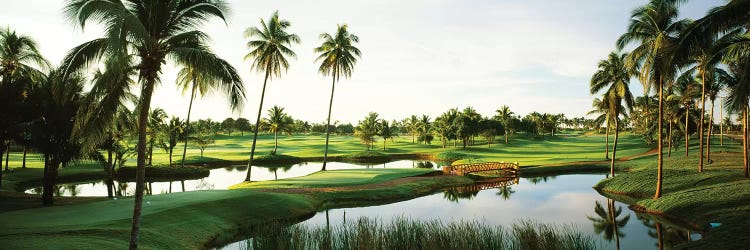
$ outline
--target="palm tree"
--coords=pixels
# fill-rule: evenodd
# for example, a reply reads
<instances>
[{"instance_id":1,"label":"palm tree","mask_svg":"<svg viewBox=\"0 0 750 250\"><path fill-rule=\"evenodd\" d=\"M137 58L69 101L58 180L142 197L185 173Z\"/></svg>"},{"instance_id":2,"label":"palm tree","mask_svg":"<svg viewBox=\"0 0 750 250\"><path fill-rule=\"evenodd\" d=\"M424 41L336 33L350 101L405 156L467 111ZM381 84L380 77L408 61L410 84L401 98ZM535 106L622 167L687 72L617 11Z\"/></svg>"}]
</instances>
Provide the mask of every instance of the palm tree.
<instances>
[{"instance_id":1,"label":"palm tree","mask_svg":"<svg viewBox=\"0 0 750 250\"><path fill-rule=\"evenodd\" d=\"M602 123L606 126L605 137L605 159L609 161L609 137L612 120L611 108L609 107L610 103L608 100L609 99L609 95L605 93L601 99L595 97L592 103L593 110L590 111L586 114L591 115L598 115L594 120L598 133L599 131L599 127Z\"/></svg>"},{"instance_id":2,"label":"palm tree","mask_svg":"<svg viewBox=\"0 0 750 250\"><path fill-rule=\"evenodd\" d=\"M28 92L34 83L43 79L45 75L42 71L49 69L49 63L41 54L38 50L36 42L30 37L18 34L7 27L6 29L0 29L0 107L3 111L0 111L0 163L4 154L7 154L5 145L16 133L13 128L25 120L23 111L26 110L25 105L28 98ZM2 172L0 169L0 182L2 178ZM24 152L24 163L25 161L25 150Z\"/></svg>"},{"instance_id":3,"label":"palm tree","mask_svg":"<svg viewBox=\"0 0 750 250\"><path fill-rule=\"evenodd\" d=\"M412 136L412 143L416 142L415 138L417 133L418 133L419 123L419 119L416 115L412 115L408 118L404 120L404 125L409 131L409 132Z\"/></svg>"},{"instance_id":4,"label":"palm tree","mask_svg":"<svg viewBox=\"0 0 750 250\"><path fill-rule=\"evenodd\" d=\"M725 101L725 106L732 112L740 113L742 122L743 138L742 142L743 148L743 162L745 177L750 177L750 166L748 160L748 102L750 102L750 83L744 76L749 66L750 68L750 56L745 55L741 57L732 58L729 64L729 71L725 74L720 74L719 77L727 86L728 95Z\"/></svg>"},{"instance_id":5,"label":"palm tree","mask_svg":"<svg viewBox=\"0 0 750 250\"><path fill-rule=\"evenodd\" d=\"M355 135L360 138L363 143L365 144L368 151L373 147L372 145L374 141L374 136L378 135L380 123L379 122L378 114L374 112L370 112L364 119L360 121L355 129Z\"/></svg>"},{"instance_id":6,"label":"palm tree","mask_svg":"<svg viewBox=\"0 0 750 250\"><path fill-rule=\"evenodd\" d=\"M250 158L248 162L248 173L245 181L250 181L250 169L253 162L257 139L265 92L266 84L268 80L274 77L280 77L283 70L288 70L289 64L286 57L296 57L296 54L289 48L292 43L300 43L299 37L295 34L288 33L287 29L292 25L288 20L280 19L277 11L272 14L266 23L262 18L260 21L260 27L251 27L245 30L245 37L258 40L251 40L246 44L251 51L245 56L245 60L253 60L251 69L255 69L259 73L263 72L265 75L255 126Z\"/></svg>"},{"instance_id":7,"label":"palm tree","mask_svg":"<svg viewBox=\"0 0 750 250\"><path fill-rule=\"evenodd\" d=\"M396 127L389 124L387 120L383 119L381 119L378 128L378 133L383 139L383 149L385 152L386 148L386 141L389 139L393 140L394 137L398 136L398 132Z\"/></svg>"},{"instance_id":8,"label":"palm tree","mask_svg":"<svg viewBox=\"0 0 750 250\"><path fill-rule=\"evenodd\" d=\"M211 89L220 89L224 90L225 95L231 99L245 99L245 90L240 78L235 70L230 64L223 60L218 61L222 64L218 66L224 69L223 74L213 74L217 72L204 71L200 71L195 68L185 67L178 72L176 84L178 88L182 88L183 95L189 88L191 92L187 116L185 123L185 128L184 143L181 166L184 167L190 129L190 119L193 101L198 93L202 97L208 94Z\"/></svg>"},{"instance_id":9,"label":"palm tree","mask_svg":"<svg viewBox=\"0 0 750 250\"><path fill-rule=\"evenodd\" d=\"M422 139L423 139L424 143L427 144L429 143L429 140L427 140L427 136L428 136L430 132L432 127L434 127L432 123L430 122L431 118L427 115L422 115L419 119L417 125L417 131Z\"/></svg>"},{"instance_id":10,"label":"palm tree","mask_svg":"<svg viewBox=\"0 0 750 250\"><path fill-rule=\"evenodd\" d=\"M618 229L625 227L630 219L630 214L618 219L622 212L622 208L620 207L615 208L614 201L611 199L607 199L608 205L606 211L598 200L594 210L598 217L594 217L586 216L593 224L595 234L603 234L604 239L608 241L615 239L617 249L620 249L619 238L621 237L625 237L625 234Z\"/></svg>"},{"instance_id":11,"label":"palm tree","mask_svg":"<svg viewBox=\"0 0 750 250\"><path fill-rule=\"evenodd\" d=\"M212 16L224 20L228 9L227 5L221 0L201 0L191 1L169 0L131 0L126 2L109 0L67 0L64 13L71 20L75 20L82 27L89 22L101 23L104 27L105 37L92 40L72 49L64 59L63 75L68 75L75 71L83 70L103 57L113 57L125 54L135 57L134 64L138 69L138 77L141 87L138 111L138 152L135 199L131 233L130 248L135 249L138 245L137 239L140 227L145 175L146 127L151 101L151 97L167 58L180 65L192 67L200 71L223 72L221 61L208 47L208 36L197 28ZM230 99L230 105L236 109L240 108L242 99Z\"/></svg>"},{"instance_id":12,"label":"palm tree","mask_svg":"<svg viewBox=\"0 0 750 250\"><path fill-rule=\"evenodd\" d=\"M623 49L626 45L635 42L639 43L626 59L626 68L639 68L639 78L645 90L650 90L654 85L659 96L658 138L657 173L657 185L654 199L661 197L663 161L663 113L664 89L665 85L674 75L676 66L671 63L671 49L677 41L676 36L689 24L689 20L677 20L679 13L676 1L652 0L647 4L633 10L627 30L617 41L617 49Z\"/></svg>"},{"instance_id":13,"label":"palm tree","mask_svg":"<svg viewBox=\"0 0 750 250\"><path fill-rule=\"evenodd\" d=\"M40 86L32 92L33 98L38 105L36 109L38 117L32 123L31 144L44 155L44 170L42 202L45 206L53 205L53 193L58 173L58 169L61 165L65 165L74 160L80 158L81 146L78 140L72 137L79 109L83 107L83 89L84 79L79 75L70 75L64 79L59 71L52 71L46 80L41 82Z\"/></svg>"},{"instance_id":14,"label":"palm tree","mask_svg":"<svg viewBox=\"0 0 750 250\"><path fill-rule=\"evenodd\" d=\"M274 148L271 154L274 155L276 154L278 146L278 132L284 133L290 135L292 131L293 119L284 112L284 108L276 106L274 106L268 110L268 118L266 118L261 122L261 126L263 126L270 132L274 133L274 137L275 141Z\"/></svg>"},{"instance_id":15,"label":"palm tree","mask_svg":"<svg viewBox=\"0 0 750 250\"><path fill-rule=\"evenodd\" d=\"M503 186L497 189L500 190L496 193L500 196L504 199L502 200L509 200L512 194L516 192L516 191L511 188L513 187L507 186Z\"/></svg>"},{"instance_id":16,"label":"palm tree","mask_svg":"<svg viewBox=\"0 0 750 250\"><path fill-rule=\"evenodd\" d=\"M318 47L313 50L320 54L315 61L322 61L318 71L325 75L330 75L332 78L332 86L326 130L326 138L322 171L326 170L327 157L330 132L330 119L335 85L342 75L347 78L351 76L354 66L361 55L360 50L353 45L359 42L358 36L351 34L348 30L348 24L338 25L336 33L332 35L327 33L320 34L320 38L323 39L323 43Z\"/></svg>"},{"instance_id":17,"label":"palm tree","mask_svg":"<svg viewBox=\"0 0 750 250\"><path fill-rule=\"evenodd\" d=\"M173 151L179 140L185 136L185 129L186 125L184 121L181 120L177 117L173 117L163 127L162 125L159 133L161 133L160 140L160 146L169 156L169 165L167 166L172 166L172 162Z\"/></svg>"},{"instance_id":18,"label":"palm tree","mask_svg":"<svg viewBox=\"0 0 750 250\"><path fill-rule=\"evenodd\" d=\"M711 157L711 138L713 134L714 114L715 101L718 97L719 93L723 87L723 81L719 80L719 76L722 72L727 73L722 69L716 69L716 70L705 84L706 97L710 100L711 106L709 120L709 127L707 131L706 146L706 160L710 165L712 162Z\"/></svg>"},{"instance_id":19,"label":"palm tree","mask_svg":"<svg viewBox=\"0 0 750 250\"><path fill-rule=\"evenodd\" d=\"M666 100L673 100L682 105L683 109L681 117L684 117L684 125L683 129L685 138L685 157L689 156L689 145L690 131L689 120L692 115L690 111L692 110L696 98L701 95L700 84L693 76L692 71L688 71L679 77L673 89L674 93L668 96Z\"/></svg>"},{"instance_id":20,"label":"palm tree","mask_svg":"<svg viewBox=\"0 0 750 250\"><path fill-rule=\"evenodd\" d=\"M509 144L509 137L512 130L511 129L511 124L513 117L514 119L514 114L507 105L503 105L500 109L496 110L496 113L495 118L502 122L505 132L504 130L505 138L505 144Z\"/></svg>"},{"instance_id":21,"label":"palm tree","mask_svg":"<svg viewBox=\"0 0 750 250\"><path fill-rule=\"evenodd\" d=\"M150 113L148 117L148 126L146 130L148 137L147 141L149 145L148 154L148 164L146 165L152 166L153 154L153 148L160 134L158 133L161 128L165 124L165 120L168 118L168 114L162 108L157 108Z\"/></svg>"},{"instance_id":22,"label":"palm tree","mask_svg":"<svg viewBox=\"0 0 750 250\"><path fill-rule=\"evenodd\" d=\"M591 94L595 94L606 88L605 97L602 101L609 102L607 106L615 125L615 137L613 145L612 156L610 166L610 176L614 178L614 165L616 157L616 152L619 135L620 119L619 114L627 115L622 105L623 100L628 111L632 111L632 107L634 104L634 99L629 89L630 73L625 66L625 60L628 54L620 54L616 52L611 52L607 59L599 62L598 69L591 78L590 89Z\"/></svg>"}]
</instances>

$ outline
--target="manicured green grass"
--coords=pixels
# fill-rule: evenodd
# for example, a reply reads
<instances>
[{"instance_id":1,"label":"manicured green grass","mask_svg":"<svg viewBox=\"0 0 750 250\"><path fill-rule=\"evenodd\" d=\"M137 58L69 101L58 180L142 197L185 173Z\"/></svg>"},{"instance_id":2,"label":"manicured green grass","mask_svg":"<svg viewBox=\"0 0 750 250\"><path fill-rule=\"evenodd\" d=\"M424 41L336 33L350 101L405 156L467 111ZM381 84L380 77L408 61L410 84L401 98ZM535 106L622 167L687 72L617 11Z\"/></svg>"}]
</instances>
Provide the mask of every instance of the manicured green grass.
<instances>
[{"instance_id":1,"label":"manicured green grass","mask_svg":"<svg viewBox=\"0 0 750 250\"><path fill-rule=\"evenodd\" d=\"M425 169L413 168L411 169L362 169L340 170L333 170L322 172L318 172L305 176L274 181L252 182L245 182L230 187L230 189L251 188L262 188L266 189L283 188L307 188L330 187L371 184L388 181L400 178L428 174L436 171L429 169Z\"/></svg>"},{"instance_id":2,"label":"manicured green grass","mask_svg":"<svg viewBox=\"0 0 750 250\"><path fill-rule=\"evenodd\" d=\"M725 147L713 147L712 159L714 163L705 165L703 174L697 172L697 151L693 151L689 158L684 157L684 151L665 158L662 197L658 199L651 199L655 191L656 173L656 156L646 157L623 163L630 171L618 174L613 178L603 180L595 186L605 194L621 201L637 205L653 212L667 214L667 220L676 217L680 220L704 227L710 222L719 222L724 225L710 231L705 239L690 244L684 247L733 249L744 248L750 240L750 236L745 232L750 225L750 179L743 177L742 160L736 141Z\"/></svg>"},{"instance_id":3,"label":"manicured green grass","mask_svg":"<svg viewBox=\"0 0 750 250\"><path fill-rule=\"evenodd\" d=\"M247 188L221 191L201 191L145 196L141 241L141 246L154 249L177 248L201 248L226 243L242 235L248 228L272 221L298 221L313 215L317 210L346 206L383 204L429 194L448 186L472 183L471 179L460 177L427 178L406 183L376 187L365 190L348 190L303 194L288 194L256 191ZM131 198L70 205L28 209L0 213L0 243L11 249L36 249L49 247L49 242L53 242L56 249L120 248L127 246L133 202ZM297 187L323 187L326 180L335 180L337 186L381 183L403 177L429 173L431 170L413 169L378 169L382 172L339 170L313 174L308 185L298 183ZM278 185L277 181L259 182L260 188Z\"/></svg>"},{"instance_id":4,"label":"manicured green grass","mask_svg":"<svg viewBox=\"0 0 750 250\"><path fill-rule=\"evenodd\" d=\"M541 165L570 162L600 160L604 159L604 135L599 134L589 135L581 135L577 131L554 136L546 136L542 139L535 139L522 135L514 136L509 144L497 143L490 146L477 137L477 145L464 149L459 147L442 148L438 139L429 145L411 142L411 136L396 137L393 142L389 141L385 151L377 147L370 152L365 152L365 147L357 137L332 135L329 150L329 156L337 159L380 158L385 156L411 154L431 155L435 158L455 160L462 158L475 158L490 161L518 162L523 166ZM256 154L261 163L268 161L274 161L281 157L288 161L305 160L311 159L318 160L322 159L324 149L325 135L302 135L280 136L278 153L283 156L268 156L273 148L273 135L261 135L258 139ZM222 135L216 136L216 144L210 146L204 153L204 157L200 157L200 151L195 147L189 146L187 160L190 164L223 161L247 161L253 136L233 134L232 136ZM649 150L650 146L644 144L639 137L628 133L623 133L620 138L617 155L622 157L640 154ZM168 155L161 150L154 148L154 165L164 165L168 164ZM37 154L31 153L26 165L33 168L42 167L41 157ZM11 152L10 168L21 167L21 152ZM181 158L181 151L176 149L173 159L177 163ZM135 165L135 158L128 160L127 165ZM85 161L87 166L96 164Z\"/></svg>"}]
</instances>

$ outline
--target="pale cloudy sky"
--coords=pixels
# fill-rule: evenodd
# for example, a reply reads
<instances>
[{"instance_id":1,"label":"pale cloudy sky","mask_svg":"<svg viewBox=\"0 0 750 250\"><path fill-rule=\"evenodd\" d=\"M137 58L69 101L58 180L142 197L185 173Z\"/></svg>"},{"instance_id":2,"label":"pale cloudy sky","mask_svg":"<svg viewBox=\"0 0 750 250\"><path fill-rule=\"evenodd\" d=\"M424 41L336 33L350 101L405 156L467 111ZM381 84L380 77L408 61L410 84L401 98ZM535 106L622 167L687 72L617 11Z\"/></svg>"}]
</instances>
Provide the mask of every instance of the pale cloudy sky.
<instances>
[{"instance_id":1,"label":"pale cloudy sky","mask_svg":"<svg viewBox=\"0 0 750 250\"><path fill-rule=\"evenodd\" d=\"M298 53L288 72L267 86L264 110L274 105L282 106L295 118L316 122L325 122L331 79L318 74L313 48L319 45L318 35L323 32L334 32L337 24L348 23L351 32L360 36L363 55L351 79L344 79L337 85L332 120L355 123L372 110L387 119L401 119L411 114L427 114L434 118L449 108L473 106L483 115L491 116L499 106L508 105L519 115L534 111L581 116L589 110L592 97L588 92L588 80L596 68L596 63L614 49L614 41L625 29L632 9L647 2L643 0L470 0L435 0L309 1L299 0L245 1L227 1L233 9L227 25L215 19L203 28L213 39L213 50L240 70L247 88L248 100L241 114L232 114L221 95L213 95L195 101L192 117L220 120L229 116L255 119L263 75L249 70L250 63L242 60L248 51L242 34L245 28L259 24L259 18L268 18L274 10L279 10L281 17L292 22L290 31L299 35L303 43L292 47ZM71 47L100 36L99 29L93 25L83 30L76 28L62 17L63 0L4 0L0 9L0 26L8 26L37 40L43 54L57 64ZM177 70L171 64L164 69L163 84L156 89L153 105L164 108L171 115L186 116L188 100L173 84ZM725 2L720 0L693 0L682 6L682 16L697 19L710 8ZM635 81L631 84L636 95L643 94L639 83Z\"/></svg>"}]
</instances>

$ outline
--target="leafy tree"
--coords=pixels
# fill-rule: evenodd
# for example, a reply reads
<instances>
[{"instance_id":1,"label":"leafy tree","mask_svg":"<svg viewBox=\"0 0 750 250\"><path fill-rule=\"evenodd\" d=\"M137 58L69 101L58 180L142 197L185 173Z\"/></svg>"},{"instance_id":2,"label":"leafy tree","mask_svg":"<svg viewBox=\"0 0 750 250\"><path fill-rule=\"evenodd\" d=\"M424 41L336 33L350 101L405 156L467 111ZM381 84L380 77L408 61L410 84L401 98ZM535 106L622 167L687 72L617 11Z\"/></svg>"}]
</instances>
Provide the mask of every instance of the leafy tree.
<instances>
[{"instance_id":1,"label":"leafy tree","mask_svg":"<svg viewBox=\"0 0 750 250\"><path fill-rule=\"evenodd\" d=\"M488 144L489 148L494 142L496 135L498 135L498 131L502 131L503 127L502 122L492 119L482 119L479 124L479 129L482 137L484 137Z\"/></svg>"},{"instance_id":2,"label":"leafy tree","mask_svg":"<svg viewBox=\"0 0 750 250\"><path fill-rule=\"evenodd\" d=\"M261 126L266 128L269 132L274 133L274 139L275 141L274 148L271 154L274 155L276 154L278 146L278 132L284 133L290 135L292 131L293 119L284 112L284 108L274 106L268 110L268 118L264 118L262 122L261 121Z\"/></svg>"},{"instance_id":3,"label":"leafy tree","mask_svg":"<svg viewBox=\"0 0 750 250\"><path fill-rule=\"evenodd\" d=\"M230 136L231 136L231 134L235 129L235 121L234 119L230 117L231 118L227 118L221 122L221 126L222 130Z\"/></svg>"},{"instance_id":4,"label":"leafy tree","mask_svg":"<svg viewBox=\"0 0 750 250\"><path fill-rule=\"evenodd\" d=\"M208 35L197 29L210 18L215 17L224 20L228 7L222 0L198 0L194 1L174 0L131 0L126 2L106 0L66 0L65 15L71 20L75 20L82 27L89 22L101 23L104 27L105 37L92 40L72 49L64 59L63 74L67 75L75 71L83 70L103 57L119 57L125 55L131 56L133 65L138 69L138 77L141 88L138 109L138 152L135 199L131 233L130 248L135 250L138 245L137 239L140 227L143 195L145 179L146 139L146 130L152 94L167 58L180 65L192 67L202 71L220 72L221 59L210 50L208 44ZM242 99L230 99L230 103L233 108L240 108Z\"/></svg>"},{"instance_id":5,"label":"leafy tree","mask_svg":"<svg viewBox=\"0 0 750 250\"><path fill-rule=\"evenodd\" d=\"M336 83L342 75L347 78L350 77L357 60L361 55L360 50L353 45L359 42L358 36L351 34L348 30L348 25L338 25L336 33L332 35L327 33L320 34L320 38L324 41L319 47L315 48L315 52L321 53L315 60L321 62L319 72L325 75L330 75L332 79L331 97L329 103L329 109L326 128L326 140L322 170L326 171L327 155L329 142L330 128L330 118L334 92Z\"/></svg>"},{"instance_id":6,"label":"leafy tree","mask_svg":"<svg viewBox=\"0 0 750 250\"><path fill-rule=\"evenodd\" d=\"M355 129L355 136L359 137L361 141L365 144L368 151L372 148L375 141L374 136L378 135L379 129L379 121L378 114L374 112L370 112L363 120L359 121L357 126Z\"/></svg>"},{"instance_id":7,"label":"leafy tree","mask_svg":"<svg viewBox=\"0 0 750 250\"><path fill-rule=\"evenodd\" d=\"M200 151L200 156L203 157L204 150L209 146L215 143L215 141L211 136L210 134L202 131L198 131L198 132L194 134L191 138L195 143L198 147Z\"/></svg>"},{"instance_id":8,"label":"leafy tree","mask_svg":"<svg viewBox=\"0 0 750 250\"><path fill-rule=\"evenodd\" d=\"M617 49L622 49L628 44L637 42L637 47L626 57L626 68L638 68L639 78L646 91L655 87L659 97L659 116L657 124L658 138L657 146L659 152L657 156L657 186L654 198L661 198L661 192L663 161L663 128L663 118L664 88L675 75L675 65L670 61L673 50L669 50L677 43L677 35L689 24L689 20L677 20L679 13L676 1L666 1L654 0L641 7L636 8L631 15L630 22L626 32L617 39Z\"/></svg>"},{"instance_id":9,"label":"leafy tree","mask_svg":"<svg viewBox=\"0 0 750 250\"><path fill-rule=\"evenodd\" d=\"M44 155L44 169L42 203L46 206L53 205L53 192L60 167L66 165L73 160L81 157L81 144L71 136L73 132L78 114L83 102L83 89L84 79L78 75L72 75L65 77L58 71L53 71L46 80L41 83L32 93L36 105L34 113L38 116L31 124L32 145Z\"/></svg>"},{"instance_id":10,"label":"leafy tree","mask_svg":"<svg viewBox=\"0 0 750 250\"><path fill-rule=\"evenodd\" d=\"M457 109L453 108L447 111L440 116L436 118L432 125L432 130L440 137L443 149L447 147L449 141L458 139L456 126L457 122L456 121L460 115Z\"/></svg>"},{"instance_id":11,"label":"leafy tree","mask_svg":"<svg viewBox=\"0 0 750 250\"><path fill-rule=\"evenodd\" d=\"M2 161L3 155L7 155L6 146L12 138L17 136L20 123L26 122L31 118L26 111L29 99L29 91L39 82L44 79L45 75L43 71L49 69L49 62L42 56L37 47L36 43L30 36L20 35L9 28L4 29L0 29L0 162ZM2 178L2 171L0 171L0 181ZM7 156L6 159L6 169L7 167ZM26 136L21 138L25 140Z\"/></svg>"},{"instance_id":12,"label":"leafy tree","mask_svg":"<svg viewBox=\"0 0 750 250\"><path fill-rule=\"evenodd\" d=\"M263 86L256 120L250 158L247 165L248 169L252 166L256 145L264 98L267 80L281 76L282 70L286 71L290 67L286 57L296 57L296 54L289 48L292 43L300 43L299 36L286 31L292 25L288 20L280 19L277 11L272 14L268 21L260 20L260 27L249 27L245 32L245 37L258 40L251 40L246 44L251 51L245 56L245 60L253 60L251 67L259 73L265 73ZM245 181L250 181L250 172L249 170Z\"/></svg>"},{"instance_id":13,"label":"leafy tree","mask_svg":"<svg viewBox=\"0 0 750 250\"><path fill-rule=\"evenodd\" d=\"M252 128L252 124L250 124L249 120L248 120L244 118L240 118L236 119L234 124L234 128L241 133L241 136L244 136L244 132L246 131L250 131Z\"/></svg>"}]
</instances>

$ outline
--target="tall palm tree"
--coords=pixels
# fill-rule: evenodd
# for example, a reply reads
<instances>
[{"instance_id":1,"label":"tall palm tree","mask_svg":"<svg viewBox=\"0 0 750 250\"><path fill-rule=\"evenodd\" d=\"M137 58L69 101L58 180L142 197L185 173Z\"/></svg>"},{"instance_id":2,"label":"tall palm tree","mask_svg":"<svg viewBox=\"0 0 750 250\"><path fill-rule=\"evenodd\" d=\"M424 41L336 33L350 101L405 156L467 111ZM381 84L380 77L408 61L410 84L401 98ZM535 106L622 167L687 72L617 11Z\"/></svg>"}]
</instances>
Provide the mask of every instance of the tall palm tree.
<instances>
[{"instance_id":1,"label":"tall palm tree","mask_svg":"<svg viewBox=\"0 0 750 250\"><path fill-rule=\"evenodd\" d=\"M344 24L338 26L335 34L324 33L319 36L324 42L319 46L313 50L317 53L321 53L315 60L321 62L319 72L325 75L330 75L332 78L332 84L326 130L326 138L322 171L326 171L327 156L329 143L330 129L330 119L335 85L342 75L346 78L350 77L354 67L359 57L361 57L361 51L353 45L359 42L359 37L353 34L348 31L348 25Z\"/></svg>"},{"instance_id":2,"label":"tall palm tree","mask_svg":"<svg viewBox=\"0 0 750 250\"><path fill-rule=\"evenodd\" d=\"M715 102L718 97L719 93L723 87L723 82L719 80L719 74L726 73L723 69L716 69L716 70L709 79L705 82L706 98L710 100L711 105L709 119L709 126L707 131L706 142L706 160L709 164L712 162L711 157L711 138L713 134L714 114Z\"/></svg>"},{"instance_id":3,"label":"tall palm tree","mask_svg":"<svg viewBox=\"0 0 750 250\"><path fill-rule=\"evenodd\" d=\"M422 138L424 139L424 143L428 145L428 141L426 137L428 136L430 132L432 127L434 127L430 120L432 119L427 115L422 115L419 119L417 125L417 131ZM453 109L457 114L458 110Z\"/></svg>"},{"instance_id":4,"label":"tall palm tree","mask_svg":"<svg viewBox=\"0 0 750 250\"><path fill-rule=\"evenodd\" d=\"M184 144L182 157L181 166L184 167L190 129L190 119L193 102L197 93L202 97L208 94L212 89L219 89L223 90L225 95L231 99L244 99L245 95L245 90L239 76L233 67L227 62L223 60L219 60L219 67L224 69L225 75L216 75L209 71L200 71L195 68L187 67L183 67L178 73L176 83L177 87L182 89L183 95L189 88L191 93L185 126ZM231 76L228 78L225 76Z\"/></svg>"},{"instance_id":5,"label":"tall palm tree","mask_svg":"<svg viewBox=\"0 0 750 250\"><path fill-rule=\"evenodd\" d=\"M208 19L214 17L224 20L229 7L222 0L130 0L126 2L115 0L66 0L65 15L82 27L89 22L99 23L104 26L104 37L87 42L72 49L65 58L63 75L67 75L75 71L83 70L103 57L111 57L124 54L132 55L135 59L134 63L138 70L138 77L141 88L138 109L138 149L135 199L131 233L130 248L135 249L138 245L138 234L140 228L145 175L146 128L153 90L160 79L160 74L167 58L180 65L196 68L200 71L223 72L219 58L208 48L208 35L198 29ZM230 105L236 109L241 108L242 98L230 99Z\"/></svg>"},{"instance_id":6,"label":"tall palm tree","mask_svg":"<svg viewBox=\"0 0 750 250\"><path fill-rule=\"evenodd\" d=\"M407 129L408 129L412 136L412 143L416 142L415 138L417 133L418 133L419 123L419 118L415 115L411 115L410 117L405 120L404 124Z\"/></svg>"},{"instance_id":7,"label":"tall palm tree","mask_svg":"<svg viewBox=\"0 0 750 250\"><path fill-rule=\"evenodd\" d=\"M679 77L672 89L674 92L667 97L667 100L673 100L682 105L683 109L681 117L684 117L684 125L683 129L685 138L685 157L689 156L689 145L690 131L689 120L692 115L691 111L695 103L695 99L701 95L701 88L700 84L693 76L693 72L689 71Z\"/></svg>"},{"instance_id":8,"label":"tall palm tree","mask_svg":"<svg viewBox=\"0 0 750 250\"><path fill-rule=\"evenodd\" d=\"M268 131L274 133L274 137L275 141L274 148L272 152L272 156L276 154L278 146L278 132L284 133L290 135L292 131L293 119L284 112L284 108L276 106L274 106L268 110L268 118L264 118L262 122L261 121L261 126L265 127Z\"/></svg>"},{"instance_id":9,"label":"tall palm tree","mask_svg":"<svg viewBox=\"0 0 750 250\"><path fill-rule=\"evenodd\" d=\"M634 104L634 98L629 88L630 74L625 65L625 60L628 54L620 54L616 52L611 52L607 59L599 62L598 69L592 77L590 84L590 93L595 94L606 88L605 95L605 102L609 102L607 106L614 122L615 126L615 137L613 145L612 155L610 167L610 176L614 178L614 167L616 156L616 152L619 135L620 118L620 114L627 116L626 111L631 111ZM622 103L624 100L626 110L622 109L623 107Z\"/></svg>"},{"instance_id":10,"label":"tall palm tree","mask_svg":"<svg viewBox=\"0 0 750 250\"><path fill-rule=\"evenodd\" d=\"M750 177L750 164L748 158L748 102L750 102L750 81L742 75L750 69L750 56L745 55L740 57L732 58L729 64L729 71L725 74L720 74L719 77L727 86L728 95L725 101L725 105L730 112L734 112L742 114L739 118L742 120L743 139L742 141L743 149L743 159L744 173L746 177Z\"/></svg>"},{"instance_id":11,"label":"tall palm tree","mask_svg":"<svg viewBox=\"0 0 750 250\"><path fill-rule=\"evenodd\" d=\"M592 110L587 113L589 115L597 115L594 121L596 125L597 132L599 132L600 125L604 124L606 126L605 135L605 159L609 161L609 138L610 130L612 122L612 116L611 112L612 110L609 106L611 102L608 101L609 95L605 93L601 98L595 98L592 102Z\"/></svg>"},{"instance_id":12,"label":"tall palm tree","mask_svg":"<svg viewBox=\"0 0 750 250\"><path fill-rule=\"evenodd\" d=\"M626 33L619 37L616 44L619 49L623 49L626 45L636 42L637 46L627 57L626 64L627 68L638 68L640 80L646 90L655 87L659 97L659 117L657 123L658 134L657 177L657 185L654 199L661 197L663 164L663 112L664 88L674 76L676 70L675 65L671 63L671 49L677 42L677 35L689 24L689 20L677 20L679 13L676 1L660 0L652 0L647 4L633 10Z\"/></svg>"},{"instance_id":13,"label":"tall palm tree","mask_svg":"<svg viewBox=\"0 0 750 250\"><path fill-rule=\"evenodd\" d=\"M169 158L169 165L167 166L172 166L173 158L172 159L174 148L180 139L182 139L185 135L185 130L186 126L184 121L183 121L177 117L172 117L165 125L161 127L159 133L161 133L159 146L168 154Z\"/></svg>"},{"instance_id":14,"label":"tall palm tree","mask_svg":"<svg viewBox=\"0 0 750 250\"><path fill-rule=\"evenodd\" d=\"M496 110L496 113L495 118L502 122L505 132L504 130L505 138L505 144L509 144L509 137L512 130L511 129L511 124L513 117L514 119L514 114L507 105L503 105L500 109Z\"/></svg>"},{"instance_id":15,"label":"tall palm tree","mask_svg":"<svg viewBox=\"0 0 750 250\"><path fill-rule=\"evenodd\" d=\"M272 14L268 21L260 20L260 27L251 27L245 30L245 37L258 40L251 40L246 44L251 51L245 56L245 60L253 60L251 69L255 69L259 73L264 73L265 75L255 126L250 158L248 162L248 173L245 181L250 181L250 171L253 161L256 145L259 126L267 81L274 77L280 77L283 71L288 70L289 64L286 57L296 58L296 54L290 48L293 42L299 44L300 40L298 36L286 31L292 25L288 20L280 19L277 11Z\"/></svg>"}]
</instances>

